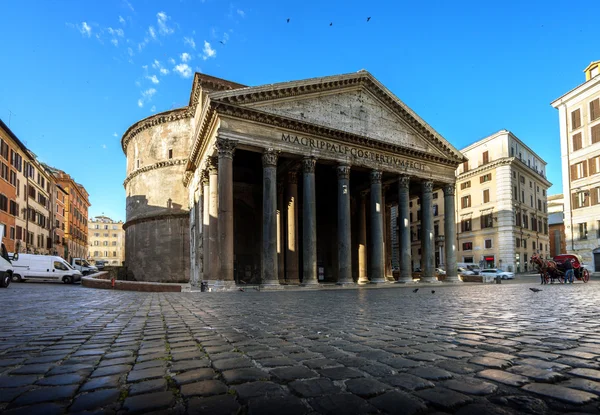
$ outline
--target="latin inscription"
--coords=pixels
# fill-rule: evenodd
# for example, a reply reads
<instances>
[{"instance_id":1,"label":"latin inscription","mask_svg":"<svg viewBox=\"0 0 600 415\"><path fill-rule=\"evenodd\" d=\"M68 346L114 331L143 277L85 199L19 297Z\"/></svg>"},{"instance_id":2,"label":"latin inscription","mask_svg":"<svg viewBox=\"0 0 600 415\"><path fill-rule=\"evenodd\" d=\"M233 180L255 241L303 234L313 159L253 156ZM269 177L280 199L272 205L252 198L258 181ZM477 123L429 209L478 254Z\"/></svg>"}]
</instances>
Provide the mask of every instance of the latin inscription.
<instances>
[{"instance_id":1,"label":"latin inscription","mask_svg":"<svg viewBox=\"0 0 600 415\"><path fill-rule=\"evenodd\" d=\"M399 168L407 168L425 171L426 165L422 163L376 152L342 144L332 143L324 140L318 139L294 136L288 134L282 133L282 141L302 146L344 155L350 155L356 158L383 163Z\"/></svg>"}]
</instances>

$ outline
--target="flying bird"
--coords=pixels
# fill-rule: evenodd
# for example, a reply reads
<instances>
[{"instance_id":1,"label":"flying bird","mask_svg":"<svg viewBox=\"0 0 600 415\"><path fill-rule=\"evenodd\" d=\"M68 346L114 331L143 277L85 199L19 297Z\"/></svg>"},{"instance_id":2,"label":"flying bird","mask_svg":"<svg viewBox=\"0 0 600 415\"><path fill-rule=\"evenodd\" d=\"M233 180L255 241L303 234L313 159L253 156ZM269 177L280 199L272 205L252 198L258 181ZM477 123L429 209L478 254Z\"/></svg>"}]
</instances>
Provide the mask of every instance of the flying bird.
<instances>
[{"instance_id":1,"label":"flying bird","mask_svg":"<svg viewBox=\"0 0 600 415\"><path fill-rule=\"evenodd\" d=\"M332 21L329 26L332 26L333 25Z\"/></svg>"},{"instance_id":2,"label":"flying bird","mask_svg":"<svg viewBox=\"0 0 600 415\"><path fill-rule=\"evenodd\" d=\"M367 20L367 22L369 22L371 18L372 17L368 17Z\"/></svg>"},{"instance_id":3,"label":"flying bird","mask_svg":"<svg viewBox=\"0 0 600 415\"><path fill-rule=\"evenodd\" d=\"M290 18L287 18L287 23L291 22L290 21Z\"/></svg>"},{"instance_id":4,"label":"flying bird","mask_svg":"<svg viewBox=\"0 0 600 415\"><path fill-rule=\"evenodd\" d=\"M435 292L435 290L432 290L431 293L434 294Z\"/></svg>"},{"instance_id":5,"label":"flying bird","mask_svg":"<svg viewBox=\"0 0 600 415\"><path fill-rule=\"evenodd\" d=\"M541 289L533 288L529 288L530 290L537 293L538 292L542 291Z\"/></svg>"},{"instance_id":6,"label":"flying bird","mask_svg":"<svg viewBox=\"0 0 600 415\"><path fill-rule=\"evenodd\" d=\"M218 41L222 44L225 45L225 42L221 41Z\"/></svg>"},{"instance_id":7,"label":"flying bird","mask_svg":"<svg viewBox=\"0 0 600 415\"><path fill-rule=\"evenodd\" d=\"M415 293L420 289L418 288L417 288L413 290L413 293Z\"/></svg>"}]
</instances>

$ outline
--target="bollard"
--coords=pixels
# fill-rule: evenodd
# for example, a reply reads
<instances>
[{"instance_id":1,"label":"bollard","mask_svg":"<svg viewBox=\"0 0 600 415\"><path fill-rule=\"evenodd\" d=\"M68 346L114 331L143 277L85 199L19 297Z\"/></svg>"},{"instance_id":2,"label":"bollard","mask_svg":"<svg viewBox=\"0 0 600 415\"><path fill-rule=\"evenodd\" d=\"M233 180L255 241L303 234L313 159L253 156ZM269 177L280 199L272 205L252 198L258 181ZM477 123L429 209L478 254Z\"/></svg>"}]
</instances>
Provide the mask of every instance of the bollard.
<instances>
[{"instance_id":1,"label":"bollard","mask_svg":"<svg viewBox=\"0 0 600 415\"><path fill-rule=\"evenodd\" d=\"M501 284L501 276L497 275L499 276L496 276L496 284Z\"/></svg>"},{"instance_id":2,"label":"bollard","mask_svg":"<svg viewBox=\"0 0 600 415\"><path fill-rule=\"evenodd\" d=\"M202 281L200 287L201 285L201 292L205 292L209 290L207 290L208 283L206 281Z\"/></svg>"}]
</instances>

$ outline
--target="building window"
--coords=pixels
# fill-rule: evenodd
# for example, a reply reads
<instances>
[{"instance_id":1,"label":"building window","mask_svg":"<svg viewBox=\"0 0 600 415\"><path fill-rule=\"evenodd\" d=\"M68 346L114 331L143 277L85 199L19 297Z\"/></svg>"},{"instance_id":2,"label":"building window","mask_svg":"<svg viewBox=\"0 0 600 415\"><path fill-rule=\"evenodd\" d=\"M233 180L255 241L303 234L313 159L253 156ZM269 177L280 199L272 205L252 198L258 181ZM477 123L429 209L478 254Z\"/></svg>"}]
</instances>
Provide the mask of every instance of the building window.
<instances>
[{"instance_id":1,"label":"building window","mask_svg":"<svg viewBox=\"0 0 600 415\"><path fill-rule=\"evenodd\" d=\"M582 148L582 134L580 133L576 133L578 134L574 134L572 138L572 143L573 151L576 151Z\"/></svg>"},{"instance_id":2,"label":"building window","mask_svg":"<svg viewBox=\"0 0 600 415\"><path fill-rule=\"evenodd\" d=\"M588 235L587 230L587 224L585 221L584 223L580 223L578 224L579 228L579 236L581 240L586 240Z\"/></svg>"},{"instance_id":3,"label":"building window","mask_svg":"<svg viewBox=\"0 0 600 415\"><path fill-rule=\"evenodd\" d=\"M590 204L590 197L588 197L588 193L592 193L593 195L593 192L580 191L572 194L572 200L573 208L575 209L584 207L588 207Z\"/></svg>"},{"instance_id":4,"label":"building window","mask_svg":"<svg viewBox=\"0 0 600 415\"><path fill-rule=\"evenodd\" d=\"M581 125L581 120L580 109L574 110L576 111L571 112L571 129L573 130L579 128Z\"/></svg>"},{"instance_id":5,"label":"building window","mask_svg":"<svg viewBox=\"0 0 600 415\"><path fill-rule=\"evenodd\" d=\"M170 149L168 151L168 159L172 159L173 157L173 151L174 150Z\"/></svg>"},{"instance_id":6,"label":"building window","mask_svg":"<svg viewBox=\"0 0 600 415\"><path fill-rule=\"evenodd\" d=\"M599 238L600 238L600 220L597 221L596 233L596 237Z\"/></svg>"},{"instance_id":7,"label":"building window","mask_svg":"<svg viewBox=\"0 0 600 415\"><path fill-rule=\"evenodd\" d=\"M492 247L492 239L487 239L485 240L484 241L484 245L486 249L491 249Z\"/></svg>"},{"instance_id":8,"label":"building window","mask_svg":"<svg viewBox=\"0 0 600 415\"><path fill-rule=\"evenodd\" d=\"M482 229L486 228L490 228L493 227L493 218L492 213L490 213L481 216L481 227Z\"/></svg>"},{"instance_id":9,"label":"building window","mask_svg":"<svg viewBox=\"0 0 600 415\"><path fill-rule=\"evenodd\" d=\"M590 176L595 174L600 173L600 156L597 156L592 158L591 157L588 161L589 169L589 174ZM597 125L600 127L600 124Z\"/></svg>"},{"instance_id":10,"label":"building window","mask_svg":"<svg viewBox=\"0 0 600 415\"><path fill-rule=\"evenodd\" d=\"M469 179L469 181L462 183L461 184L461 190L463 190L471 187L471 182Z\"/></svg>"},{"instance_id":11,"label":"building window","mask_svg":"<svg viewBox=\"0 0 600 415\"><path fill-rule=\"evenodd\" d=\"M462 245L463 252L464 251L468 251L472 250L472 242L464 242Z\"/></svg>"},{"instance_id":12,"label":"building window","mask_svg":"<svg viewBox=\"0 0 600 415\"><path fill-rule=\"evenodd\" d=\"M531 217L531 228L532 230L537 232L538 230L536 217L533 214Z\"/></svg>"},{"instance_id":13,"label":"building window","mask_svg":"<svg viewBox=\"0 0 600 415\"><path fill-rule=\"evenodd\" d=\"M462 208L466 208L471 207L471 196L469 195L465 196L464 195L461 199L461 206Z\"/></svg>"},{"instance_id":14,"label":"building window","mask_svg":"<svg viewBox=\"0 0 600 415\"><path fill-rule=\"evenodd\" d=\"M480 176L480 183L482 183L486 182L491 181L492 177L492 175L493 174L489 173L482 176Z\"/></svg>"},{"instance_id":15,"label":"building window","mask_svg":"<svg viewBox=\"0 0 600 415\"><path fill-rule=\"evenodd\" d=\"M532 243L532 248L535 253L536 247L536 243L534 240Z\"/></svg>"},{"instance_id":16,"label":"building window","mask_svg":"<svg viewBox=\"0 0 600 415\"><path fill-rule=\"evenodd\" d=\"M591 143L594 144L600 142L600 124L596 124L596 125L591 127Z\"/></svg>"},{"instance_id":17,"label":"building window","mask_svg":"<svg viewBox=\"0 0 600 415\"><path fill-rule=\"evenodd\" d=\"M522 245L524 249L527 249L527 240L525 239L522 240Z\"/></svg>"},{"instance_id":18,"label":"building window","mask_svg":"<svg viewBox=\"0 0 600 415\"><path fill-rule=\"evenodd\" d=\"M489 162L489 153L490 152L486 151L485 152L484 151L482 155L483 163L484 164L490 163Z\"/></svg>"},{"instance_id":19,"label":"building window","mask_svg":"<svg viewBox=\"0 0 600 415\"><path fill-rule=\"evenodd\" d=\"M594 99L596 100L591 101L589 105L590 109L590 121L592 121L598 118L600 118L600 98Z\"/></svg>"},{"instance_id":20,"label":"building window","mask_svg":"<svg viewBox=\"0 0 600 415\"><path fill-rule=\"evenodd\" d=\"M463 162L463 173L469 171L469 166L468 161L464 161L466 162Z\"/></svg>"},{"instance_id":21,"label":"building window","mask_svg":"<svg viewBox=\"0 0 600 415\"><path fill-rule=\"evenodd\" d=\"M584 161L571 165L571 180L575 180L587 177L587 163L588 162Z\"/></svg>"},{"instance_id":22,"label":"building window","mask_svg":"<svg viewBox=\"0 0 600 415\"><path fill-rule=\"evenodd\" d=\"M522 222L521 219L521 214L517 212L515 215L516 222L515 222L517 227L518 226L520 227Z\"/></svg>"},{"instance_id":23,"label":"building window","mask_svg":"<svg viewBox=\"0 0 600 415\"><path fill-rule=\"evenodd\" d=\"M523 227L526 229L528 229L528 217L526 213L523 213L522 217L523 219Z\"/></svg>"},{"instance_id":24,"label":"building window","mask_svg":"<svg viewBox=\"0 0 600 415\"><path fill-rule=\"evenodd\" d=\"M433 216L438 216L438 206L439 205L435 204L433 206Z\"/></svg>"},{"instance_id":25,"label":"building window","mask_svg":"<svg viewBox=\"0 0 600 415\"><path fill-rule=\"evenodd\" d=\"M511 147L511 153L510 151L511 157L514 157L514 152L515 154L514 147Z\"/></svg>"},{"instance_id":26,"label":"building window","mask_svg":"<svg viewBox=\"0 0 600 415\"><path fill-rule=\"evenodd\" d=\"M461 221L461 232L468 232L472 230L472 224L471 219L465 219Z\"/></svg>"},{"instance_id":27,"label":"building window","mask_svg":"<svg viewBox=\"0 0 600 415\"><path fill-rule=\"evenodd\" d=\"M483 203L488 203L490 202L490 198L489 189L485 189L484 191L483 189Z\"/></svg>"},{"instance_id":28,"label":"building window","mask_svg":"<svg viewBox=\"0 0 600 415\"><path fill-rule=\"evenodd\" d=\"M520 238L516 238L516 247L519 248L521 247L521 240Z\"/></svg>"},{"instance_id":29,"label":"building window","mask_svg":"<svg viewBox=\"0 0 600 415\"><path fill-rule=\"evenodd\" d=\"M513 191L514 199L517 200L518 200L518 193L517 186L514 186Z\"/></svg>"},{"instance_id":30,"label":"building window","mask_svg":"<svg viewBox=\"0 0 600 415\"><path fill-rule=\"evenodd\" d=\"M594 205L596 205L600 203L600 187L596 187L591 189L590 190L591 204Z\"/></svg>"}]
</instances>

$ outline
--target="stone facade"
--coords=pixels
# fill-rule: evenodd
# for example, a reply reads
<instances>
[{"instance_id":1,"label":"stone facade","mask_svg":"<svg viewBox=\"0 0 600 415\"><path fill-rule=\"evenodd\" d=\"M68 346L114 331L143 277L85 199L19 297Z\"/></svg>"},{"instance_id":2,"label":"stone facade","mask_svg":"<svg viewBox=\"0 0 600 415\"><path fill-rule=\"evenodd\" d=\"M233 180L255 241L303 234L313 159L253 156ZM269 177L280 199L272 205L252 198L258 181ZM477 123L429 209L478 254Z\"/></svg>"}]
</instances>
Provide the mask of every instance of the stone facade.
<instances>
[{"instance_id":1,"label":"stone facade","mask_svg":"<svg viewBox=\"0 0 600 415\"><path fill-rule=\"evenodd\" d=\"M564 219L566 243L566 249L568 253L581 255L584 263L593 271L600 272L600 127L600 61L592 62L584 71L587 81L552 102L552 106L558 110L561 148L562 177L564 200Z\"/></svg>"},{"instance_id":2,"label":"stone facade","mask_svg":"<svg viewBox=\"0 0 600 415\"><path fill-rule=\"evenodd\" d=\"M556 195L548 196L548 215L549 229L550 251L550 256L553 257L560 254L567 253L565 232L564 219L564 201L563 194Z\"/></svg>"},{"instance_id":3,"label":"stone facade","mask_svg":"<svg viewBox=\"0 0 600 415\"><path fill-rule=\"evenodd\" d=\"M398 205L407 216L410 194L421 194L429 207L423 241L430 241L433 236L432 193L443 189L450 212L454 212L454 173L464 156L366 71L356 73L248 88L241 85L196 73L188 107L150 117L132 126L123 136L123 148L127 157L127 180L126 264L137 280L207 282L212 289L229 289L244 283L258 283L273 289L292 284L315 286L326 281L341 284L392 282L392 246L391 207ZM399 281L410 282L410 251L407 226L398 230L402 257ZM423 242L428 266L422 280L433 280L434 242ZM443 253L447 261L456 262L453 244ZM458 281L457 275L449 273L447 281ZM454 215L447 222L454 224Z\"/></svg>"},{"instance_id":4,"label":"stone facade","mask_svg":"<svg viewBox=\"0 0 600 415\"><path fill-rule=\"evenodd\" d=\"M105 261L105 264L113 266L121 266L125 258L125 234L122 221L115 221L108 217L104 216L98 216L88 221L88 234L89 244L88 251L89 253L88 258L93 264L100 260Z\"/></svg>"}]
</instances>

